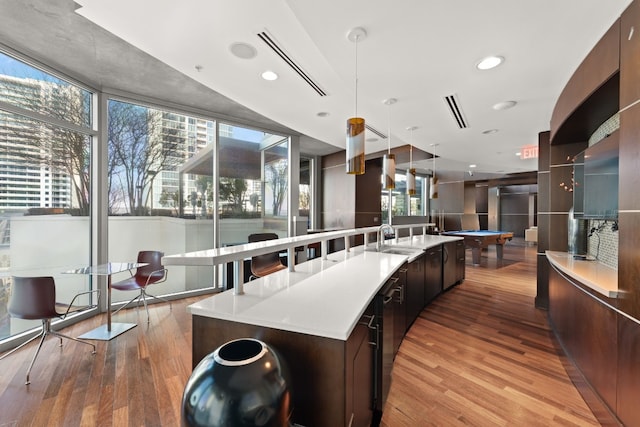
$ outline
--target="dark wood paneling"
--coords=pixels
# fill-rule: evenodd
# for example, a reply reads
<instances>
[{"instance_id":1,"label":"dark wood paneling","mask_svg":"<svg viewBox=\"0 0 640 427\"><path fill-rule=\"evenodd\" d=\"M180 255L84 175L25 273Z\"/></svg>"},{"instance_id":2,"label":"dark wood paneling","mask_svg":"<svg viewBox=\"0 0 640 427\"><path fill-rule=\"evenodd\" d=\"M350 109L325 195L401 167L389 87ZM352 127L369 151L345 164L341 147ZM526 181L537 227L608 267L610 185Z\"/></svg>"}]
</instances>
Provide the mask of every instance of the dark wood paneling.
<instances>
[{"instance_id":1,"label":"dark wood paneling","mask_svg":"<svg viewBox=\"0 0 640 427\"><path fill-rule=\"evenodd\" d=\"M620 20L620 107L623 108L640 98L640 31L640 2L634 0L623 13ZM633 30L633 37L629 36Z\"/></svg>"},{"instance_id":2,"label":"dark wood paneling","mask_svg":"<svg viewBox=\"0 0 640 427\"><path fill-rule=\"evenodd\" d=\"M500 215L500 224L499 228L503 231L510 231L514 233L514 237L524 238L524 231L529 225L529 220L528 215Z\"/></svg>"},{"instance_id":3,"label":"dark wood paneling","mask_svg":"<svg viewBox=\"0 0 640 427\"><path fill-rule=\"evenodd\" d=\"M619 210L640 210L640 204L640 105L637 105L621 113L620 118L619 143ZM640 36L640 25L637 30ZM635 237L636 242L639 237Z\"/></svg>"},{"instance_id":4,"label":"dark wood paneling","mask_svg":"<svg viewBox=\"0 0 640 427\"><path fill-rule=\"evenodd\" d=\"M570 188L573 175L573 166L571 165L552 167L549 176L550 179L549 184L550 191L549 198L549 212L568 212L573 205L573 192L563 187L566 186Z\"/></svg>"},{"instance_id":5,"label":"dark wood paneling","mask_svg":"<svg viewBox=\"0 0 640 427\"><path fill-rule=\"evenodd\" d=\"M578 142L570 144L552 145L550 149L550 156L549 160L551 165L567 165L572 164L573 157L588 147L588 140L585 139L583 142Z\"/></svg>"},{"instance_id":6,"label":"dark wood paneling","mask_svg":"<svg viewBox=\"0 0 640 427\"><path fill-rule=\"evenodd\" d=\"M618 340L619 344L617 372L618 378L618 387L617 391L618 399L617 414L621 421L628 426L636 426L640 425L640 410L638 406L640 398L640 325L630 320L623 316L619 316L618 321Z\"/></svg>"},{"instance_id":7,"label":"dark wood paneling","mask_svg":"<svg viewBox=\"0 0 640 427\"><path fill-rule=\"evenodd\" d=\"M550 159L550 132L548 131L538 133L538 172L549 171Z\"/></svg>"},{"instance_id":8,"label":"dark wood paneling","mask_svg":"<svg viewBox=\"0 0 640 427\"><path fill-rule=\"evenodd\" d=\"M381 198L382 184L380 178L382 174L382 166L379 159L375 159L366 162L366 173L356 177L355 204L356 218L355 227L364 227L380 225L381 207ZM334 191L341 191L338 186Z\"/></svg>"},{"instance_id":9,"label":"dark wood paneling","mask_svg":"<svg viewBox=\"0 0 640 427\"><path fill-rule=\"evenodd\" d=\"M550 211L549 197L550 191L550 172L544 172L538 174L538 212L545 212L545 213Z\"/></svg>"},{"instance_id":10,"label":"dark wood paneling","mask_svg":"<svg viewBox=\"0 0 640 427\"><path fill-rule=\"evenodd\" d=\"M614 410L617 406L616 394L617 384L617 378L616 373L612 366L618 358L617 317L616 313L591 294L589 290L583 291L578 283L572 279L573 285L552 267L549 271L549 316L555 333L568 356L573 359L579 369L609 407Z\"/></svg>"},{"instance_id":11,"label":"dark wood paneling","mask_svg":"<svg viewBox=\"0 0 640 427\"><path fill-rule=\"evenodd\" d=\"M568 214L557 214L549 215L549 250L566 252L568 249Z\"/></svg>"},{"instance_id":12,"label":"dark wood paneling","mask_svg":"<svg viewBox=\"0 0 640 427\"><path fill-rule=\"evenodd\" d=\"M619 212L619 237L618 260L618 284L619 288L622 292L619 301L619 308L626 313L640 320L640 276L640 252L639 248L640 236L640 212Z\"/></svg>"},{"instance_id":13,"label":"dark wood paneling","mask_svg":"<svg viewBox=\"0 0 640 427\"><path fill-rule=\"evenodd\" d=\"M550 232L551 214L542 214L538 213L538 241L537 250L539 253L543 253L549 249L549 238Z\"/></svg>"},{"instance_id":14,"label":"dark wood paneling","mask_svg":"<svg viewBox=\"0 0 640 427\"><path fill-rule=\"evenodd\" d=\"M537 287L535 301L535 305L537 308L548 309L549 305L548 285L549 281L549 263L544 253L537 253Z\"/></svg>"},{"instance_id":15,"label":"dark wood paneling","mask_svg":"<svg viewBox=\"0 0 640 427\"><path fill-rule=\"evenodd\" d=\"M479 214L488 214L488 185L477 184L475 188L475 212Z\"/></svg>"},{"instance_id":16,"label":"dark wood paneling","mask_svg":"<svg viewBox=\"0 0 640 427\"><path fill-rule=\"evenodd\" d=\"M601 123L618 109L619 94L617 78L614 85L606 89L606 93L598 94L598 89L607 84L612 76L617 75L619 68L620 21L616 20L576 70L563 90L554 108L551 119L551 139L555 144L557 140L561 143L574 142L585 139L584 134L588 137ZM615 104L612 111L608 112L611 101ZM583 110L581 117L575 115ZM586 105L590 108L580 109ZM577 131L583 135L576 136ZM579 120L581 118L589 121ZM600 114L605 116L600 118Z\"/></svg>"},{"instance_id":17,"label":"dark wood paneling","mask_svg":"<svg viewBox=\"0 0 640 427\"><path fill-rule=\"evenodd\" d=\"M293 422L307 426L337 426L344 425L345 416L345 374L346 342L233 322L193 315L193 366L195 367L200 360L223 344L231 340L246 337L260 339L274 348L282 357L290 372L292 404L294 409ZM331 411L324 410L331 407Z\"/></svg>"}]
</instances>

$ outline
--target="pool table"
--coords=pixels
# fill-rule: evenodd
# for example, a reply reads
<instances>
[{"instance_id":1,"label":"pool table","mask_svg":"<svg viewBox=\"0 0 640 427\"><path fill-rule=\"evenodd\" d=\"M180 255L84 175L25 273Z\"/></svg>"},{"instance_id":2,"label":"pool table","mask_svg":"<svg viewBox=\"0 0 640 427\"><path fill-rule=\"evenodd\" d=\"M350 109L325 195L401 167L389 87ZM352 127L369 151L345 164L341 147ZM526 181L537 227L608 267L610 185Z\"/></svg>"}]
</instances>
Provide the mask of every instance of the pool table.
<instances>
[{"instance_id":1,"label":"pool table","mask_svg":"<svg viewBox=\"0 0 640 427\"><path fill-rule=\"evenodd\" d=\"M490 245L496 244L497 259L503 259L503 245L509 240L513 239L513 232L498 231L490 230L463 230L461 231L453 231L440 233L443 235L463 237L465 242L465 246L472 248L472 259L473 265L479 265L480 263L482 248L486 248Z\"/></svg>"}]
</instances>

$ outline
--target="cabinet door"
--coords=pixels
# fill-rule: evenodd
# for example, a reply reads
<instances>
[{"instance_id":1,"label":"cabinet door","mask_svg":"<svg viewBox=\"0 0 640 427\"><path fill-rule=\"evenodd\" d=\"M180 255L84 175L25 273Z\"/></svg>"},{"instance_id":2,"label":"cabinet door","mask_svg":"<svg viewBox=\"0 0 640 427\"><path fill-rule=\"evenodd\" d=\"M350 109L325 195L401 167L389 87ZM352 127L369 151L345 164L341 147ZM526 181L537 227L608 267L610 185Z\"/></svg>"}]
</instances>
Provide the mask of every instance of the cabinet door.
<instances>
[{"instance_id":1,"label":"cabinet door","mask_svg":"<svg viewBox=\"0 0 640 427\"><path fill-rule=\"evenodd\" d=\"M355 341L354 345L358 346L352 360L351 367L353 373L352 378L352 383L350 392L351 396L351 412L347 411L348 420L345 420L345 425L368 427L371 423L373 415L373 375L374 371L373 362L375 349L369 342L369 338L370 332L365 324L368 323L368 316L364 316L354 330L350 339Z\"/></svg>"},{"instance_id":2,"label":"cabinet door","mask_svg":"<svg viewBox=\"0 0 640 427\"><path fill-rule=\"evenodd\" d=\"M406 306L407 310L406 315L406 329L407 331L418 316L424 307L425 301L425 273L424 269L425 265L425 255L422 254L408 265L406 295Z\"/></svg>"},{"instance_id":3,"label":"cabinet door","mask_svg":"<svg viewBox=\"0 0 640 427\"><path fill-rule=\"evenodd\" d=\"M465 277L465 262L466 258L465 253L465 246L464 241L457 241L456 244L456 283L462 282Z\"/></svg>"},{"instance_id":4,"label":"cabinet door","mask_svg":"<svg viewBox=\"0 0 640 427\"><path fill-rule=\"evenodd\" d=\"M456 242L448 242L443 245L443 291L452 286L456 283Z\"/></svg>"},{"instance_id":5,"label":"cabinet door","mask_svg":"<svg viewBox=\"0 0 640 427\"><path fill-rule=\"evenodd\" d=\"M407 282L401 280L396 289L394 309L394 320L393 343L393 352L394 358L398 351L406 331L406 315L407 309L406 290Z\"/></svg>"},{"instance_id":6,"label":"cabinet door","mask_svg":"<svg viewBox=\"0 0 640 427\"><path fill-rule=\"evenodd\" d=\"M437 246L426 250L425 258L425 298L424 303L425 305L430 302L442 292L442 245Z\"/></svg>"},{"instance_id":7,"label":"cabinet door","mask_svg":"<svg viewBox=\"0 0 640 427\"><path fill-rule=\"evenodd\" d=\"M620 109L626 107L640 98L640 2L634 0L624 12L621 17L620 42Z\"/></svg>"}]
</instances>

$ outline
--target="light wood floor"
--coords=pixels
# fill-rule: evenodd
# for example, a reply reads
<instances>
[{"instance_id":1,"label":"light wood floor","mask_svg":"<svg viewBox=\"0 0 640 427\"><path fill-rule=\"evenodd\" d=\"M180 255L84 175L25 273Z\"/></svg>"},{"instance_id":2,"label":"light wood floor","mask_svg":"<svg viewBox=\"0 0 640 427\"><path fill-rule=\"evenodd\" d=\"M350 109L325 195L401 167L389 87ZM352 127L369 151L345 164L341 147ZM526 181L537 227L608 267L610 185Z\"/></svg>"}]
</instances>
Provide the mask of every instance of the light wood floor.
<instances>
[{"instance_id":1,"label":"light wood floor","mask_svg":"<svg viewBox=\"0 0 640 427\"><path fill-rule=\"evenodd\" d=\"M495 252L484 253L480 267L474 267L467 263L467 277L463 284L451 289L426 308L412 327L402 344L394 365L392 386L382 420L383 426L450 426L457 425L500 426L599 425L565 371L566 360L558 349L546 320L546 312L533 308L535 289L535 248L506 244L504 262L495 263ZM0 426L180 426L180 402L184 386L191 371L191 321L185 307L197 299L174 301L172 311L165 303L151 306L151 323L147 326L144 310L123 310L114 321L138 323L137 327L109 342L96 341L98 354L91 355L88 346L68 341L60 348L56 339L48 338L31 374L31 385L24 386L25 372L35 347L31 345L0 362ZM105 316L99 316L62 331L71 335L79 335L101 324Z\"/></svg>"}]
</instances>

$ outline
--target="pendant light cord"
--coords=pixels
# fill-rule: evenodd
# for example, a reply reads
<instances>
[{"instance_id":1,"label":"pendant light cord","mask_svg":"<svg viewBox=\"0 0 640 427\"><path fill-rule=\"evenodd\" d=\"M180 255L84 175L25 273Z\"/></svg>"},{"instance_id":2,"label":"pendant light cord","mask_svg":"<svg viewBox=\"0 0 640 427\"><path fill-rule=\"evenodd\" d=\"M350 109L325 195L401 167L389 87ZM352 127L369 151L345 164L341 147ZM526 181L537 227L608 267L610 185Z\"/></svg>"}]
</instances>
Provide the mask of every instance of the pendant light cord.
<instances>
[{"instance_id":1,"label":"pendant light cord","mask_svg":"<svg viewBox=\"0 0 640 427\"><path fill-rule=\"evenodd\" d=\"M388 149L388 153L390 156L391 135L391 131L390 127L391 119L390 115L391 107L392 103L389 103L388 106Z\"/></svg>"},{"instance_id":2,"label":"pendant light cord","mask_svg":"<svg viewBox=\"0 0 640 427\"><path fill-rule=\"evenodd\" d=\"M359 36L356 36L355 39L355 113L354 117L358 117L357 109L358 107L358 46Z\"/></svg>"}]
</instances>

